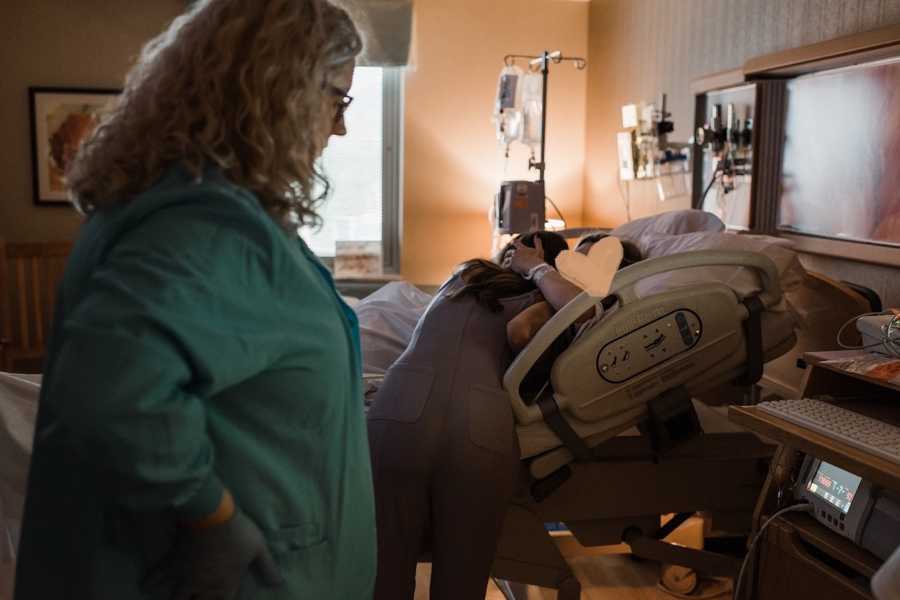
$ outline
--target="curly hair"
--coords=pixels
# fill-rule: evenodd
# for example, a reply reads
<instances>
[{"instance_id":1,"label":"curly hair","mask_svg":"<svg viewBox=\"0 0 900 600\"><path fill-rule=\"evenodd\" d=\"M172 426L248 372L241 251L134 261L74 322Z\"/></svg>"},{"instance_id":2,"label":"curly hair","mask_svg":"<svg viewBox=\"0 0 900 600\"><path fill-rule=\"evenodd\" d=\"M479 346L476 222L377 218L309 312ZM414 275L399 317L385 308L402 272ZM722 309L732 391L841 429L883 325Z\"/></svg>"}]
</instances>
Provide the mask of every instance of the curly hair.
<instances>
[{"instance_id":1,"label":"curly hair","mask_svg":"<svg viewBox=\"0 0 900 600\"><path fill-rule=\"evenodd\" d=\"M119 102L83 145L66 177L73 201L84 214L126 202L153 184L168 168L180 164L198 179L207 167L219 168L228 180L253 192L270 215L287 227L320 223L316 208L328 193L328 182L315 165L326 139L316 133L333 120L327 77L352 61L362 50L362 38L347 12L327 0L198 0L188 12L174 20L169 29L148 43L128 76Z\"/></svg>"}]
</instances>

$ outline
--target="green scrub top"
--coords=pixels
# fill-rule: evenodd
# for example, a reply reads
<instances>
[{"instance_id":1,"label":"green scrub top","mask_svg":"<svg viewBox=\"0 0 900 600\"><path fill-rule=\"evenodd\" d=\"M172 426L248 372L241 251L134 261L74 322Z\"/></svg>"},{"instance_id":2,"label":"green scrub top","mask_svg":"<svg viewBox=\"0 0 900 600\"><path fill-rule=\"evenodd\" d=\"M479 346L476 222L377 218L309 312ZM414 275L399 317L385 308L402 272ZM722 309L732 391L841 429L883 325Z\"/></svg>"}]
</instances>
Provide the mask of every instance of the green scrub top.
<instances>
[{"instance_id":1,"label":"green scrub top","mask_svg":"<svg viewBox=\"0 0 900 600\"><path fill-rule=\"evenodd\" d=\"M16 600L78 599L113 600L169 598L170 589L146 595L138 583L171 549L179 520L213 513L225 487L264 534L286 580L282 588L266 589L252 575L243 583L240 599L362 599L371 597L375 570L374 506L362 394L358 325L354 313L340 300L329 274L297 235L287 233L266 214L253 195L211 171L198 181L177 168L128 204L96 213L86 222L67 265L59 296L40 400L17 574Z\"/></svg>"}]
</instances>

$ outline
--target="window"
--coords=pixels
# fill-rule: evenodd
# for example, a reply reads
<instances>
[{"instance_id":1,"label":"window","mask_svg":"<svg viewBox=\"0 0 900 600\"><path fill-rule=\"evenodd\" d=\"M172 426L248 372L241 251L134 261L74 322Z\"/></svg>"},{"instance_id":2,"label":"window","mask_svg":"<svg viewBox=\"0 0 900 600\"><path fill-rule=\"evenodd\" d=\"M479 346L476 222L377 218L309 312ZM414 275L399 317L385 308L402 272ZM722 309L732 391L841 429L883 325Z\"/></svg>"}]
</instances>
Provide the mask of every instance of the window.
<instances>
[{"instance_id":1,"label":"window","mask_svg":"<svg viewBox=\"0 0 900 600\"><path fill-rule=\"evenodd\" d=\"M400 168L402 101L402 68L357 67L350 95L355 99L345 115L348 134L343 137L332 137L322 157L322 168L332 187L329 196L319 209L323 222L321 229L303 228L300 233L314 252L328 263L333 262L336 241L356 241L381 242L385 273L399 273Z\"/></svg>"},{"instance_id":2,"label":"window","mask_svg":"<svg viewBox=\"0 0 900 600\"><path fill-rule=\"evenodd\" d=\"M900 134L900 59L891 59L809 74L789 81L782 189L779 217L779 229L785 232L851 241L900 246Z\"/></svg>"}]
</instances>

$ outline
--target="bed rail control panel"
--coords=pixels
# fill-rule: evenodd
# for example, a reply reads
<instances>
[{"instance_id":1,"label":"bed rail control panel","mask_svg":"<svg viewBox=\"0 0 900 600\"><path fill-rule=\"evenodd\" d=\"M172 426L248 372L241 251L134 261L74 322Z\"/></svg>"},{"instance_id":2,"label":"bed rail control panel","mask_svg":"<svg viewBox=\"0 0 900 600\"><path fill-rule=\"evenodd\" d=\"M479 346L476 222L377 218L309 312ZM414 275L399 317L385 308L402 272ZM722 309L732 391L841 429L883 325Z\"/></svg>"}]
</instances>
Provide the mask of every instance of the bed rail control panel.
<instances>
[{"instance_id":1,"label":"bed rail control panel","mask_svg":"<svg viewBox=\"0 0 900 600\"><path fill-rule=\"evenodd\" d=\"M612 383L622 383L694 347L700 340L702 333L702 324L698 315L690 310L682 309L669 313L610 342L603 346L597 356L597 370L602 378Z\"/></svg>"}]
</instances>

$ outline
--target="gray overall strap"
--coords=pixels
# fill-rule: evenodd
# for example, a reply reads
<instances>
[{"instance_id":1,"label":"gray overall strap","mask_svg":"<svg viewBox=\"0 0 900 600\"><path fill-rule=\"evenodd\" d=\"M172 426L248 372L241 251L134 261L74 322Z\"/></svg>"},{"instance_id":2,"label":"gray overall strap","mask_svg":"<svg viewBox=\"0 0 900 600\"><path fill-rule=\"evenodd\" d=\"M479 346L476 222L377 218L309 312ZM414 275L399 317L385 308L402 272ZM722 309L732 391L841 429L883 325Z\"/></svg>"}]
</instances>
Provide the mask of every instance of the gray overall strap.
<instances>
[{"instance_id":1,"label":"gray overall strap","mask_svg":"<svg viewBox=\"0 0 900 600\"><path fill-rule=\"evenodd\" d=\"M750 295L743 302L749 313L748 318L743 325L746 339L747 365L745 372L735 380L735 384L743 386L750 386L758 382L763 373L764 352L763 348L761 326L761 316L765 307L757 295Z\"/></svg>"},{"instance_id":2,"label":"gray overall strap","mask_svg":"<svg viewBox=\"0 0 900 600\"><path fill-rule=\"evenodd\" d=\"M591 450L574 430L559 411L559 407L552 395L548 394L537 402L544 420L548 426L572 453L577 460L583 462L590 461L593 457Z\"/></svg>"}]
</instances>

